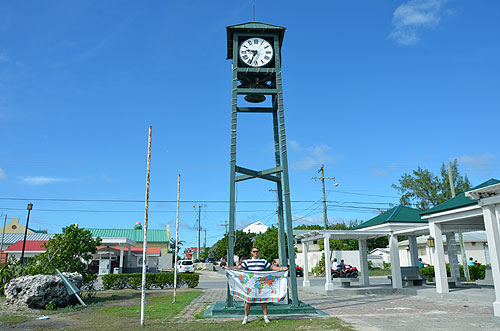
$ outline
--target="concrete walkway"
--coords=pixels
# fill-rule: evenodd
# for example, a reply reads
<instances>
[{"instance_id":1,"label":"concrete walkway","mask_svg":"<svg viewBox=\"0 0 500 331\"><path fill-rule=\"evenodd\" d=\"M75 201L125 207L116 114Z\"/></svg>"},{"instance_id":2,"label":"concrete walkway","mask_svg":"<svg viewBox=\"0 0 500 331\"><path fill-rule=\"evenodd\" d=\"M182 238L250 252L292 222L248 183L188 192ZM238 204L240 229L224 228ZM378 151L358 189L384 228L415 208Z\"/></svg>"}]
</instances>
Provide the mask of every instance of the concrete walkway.
<instances>
[{"instance_id":1,"label":"concrete walkway","mask_svg":"<svg viewBox=\"0 0 500 331\"><path fill-rule=\"evenodd\" d=\"M397 331L426 330L500 330L500 328L495 328L492 304L494 300L494 293L492 289L476 287L457 288L445 295L438 295L433 286L418 287L394 293L372 294L361 295L357 294L346 295L342 290L350 290L335 287L339 294L324 296L324 286L315 286L319 290L306 292L303 287L299 287L299 296L300 300L323 311L332 317L337 317L352 324L357 330L364 331L391 330ZM199 313L210 304L225 300L226 288L208 288L188 307L176 317L176 321L193 321L193 315ZM220 276L213 274L204 276L199 280L209 283ZM374 287L384 287L383 283Z\"/></svg>"}]
</instances>

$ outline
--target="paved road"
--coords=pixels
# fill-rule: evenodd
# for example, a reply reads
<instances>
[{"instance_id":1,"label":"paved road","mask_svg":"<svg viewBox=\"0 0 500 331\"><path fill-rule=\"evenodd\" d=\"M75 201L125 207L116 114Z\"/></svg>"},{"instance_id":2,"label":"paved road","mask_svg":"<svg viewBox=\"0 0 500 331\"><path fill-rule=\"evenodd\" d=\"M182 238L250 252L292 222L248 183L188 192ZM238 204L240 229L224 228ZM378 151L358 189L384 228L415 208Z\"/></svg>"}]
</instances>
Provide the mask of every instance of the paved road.
<instances>
[{"instance_id":1,"label":"paved road","mask_svg":"<svg viewBox=\"0 0 500 331\"><path fill-rule=\"evenodd\" d=\"M204 271L197 271L200 275L200 282L198 288L208 289L215 288L226 288L227 284L227 281L224 270L217 270L216 272ZM325 277L309 277L310 282L311 286L323 286L325 283ZM370 284L390 284L390 281L385 277L370 277ZM302 288L303 278L301 277L297 277L297 283L299 288Z\"/></svg>"}]
</instances>

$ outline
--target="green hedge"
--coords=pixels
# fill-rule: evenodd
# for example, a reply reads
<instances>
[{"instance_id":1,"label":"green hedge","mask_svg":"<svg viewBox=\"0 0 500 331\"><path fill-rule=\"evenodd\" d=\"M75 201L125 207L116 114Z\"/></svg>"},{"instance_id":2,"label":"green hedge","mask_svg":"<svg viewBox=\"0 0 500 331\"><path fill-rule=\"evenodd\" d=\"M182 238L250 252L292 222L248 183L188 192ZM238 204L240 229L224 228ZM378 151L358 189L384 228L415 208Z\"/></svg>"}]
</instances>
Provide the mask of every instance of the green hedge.
<instances>
[{"instance_id":1,"label":"green hedge","mask_svg":"<svg viewBox=\"0 0 500 331\"><path fill-rule=\"evenodd\" d=\"M472 280L484 279L485 275L485 271L486 265L472 265L474 266L469 266L469 271L471 279ZM429 278L429 282L433 280L435 276L434 271L434 266L427 266L420 269L420 272L422 276L428 276ZM460 268L460 273L461 277L464 277L464 273L462 264L458 267ZM446 265L447 272L447 276L450 277L450 271L449 264Z\"/></svg>"},{"instance_id":2,"label":"green hedge","mask_svg":"<svg viewBox=\"0 0 500 331\"><path fill-rule=\"evenodd\" d=\"M142 273L131 273L129 274L107 274L102 277L103 285L104 289L140 289L142 284ZM159 288L163 289L168 288L173 288L174 284L174 272L168 272L166 273L146 273L146 285L147 289L155 288ZM190 288L195 288L199 282L199 274L195 274L177 273L177 288L186 285Z\"/></svg>"}]
</instances>

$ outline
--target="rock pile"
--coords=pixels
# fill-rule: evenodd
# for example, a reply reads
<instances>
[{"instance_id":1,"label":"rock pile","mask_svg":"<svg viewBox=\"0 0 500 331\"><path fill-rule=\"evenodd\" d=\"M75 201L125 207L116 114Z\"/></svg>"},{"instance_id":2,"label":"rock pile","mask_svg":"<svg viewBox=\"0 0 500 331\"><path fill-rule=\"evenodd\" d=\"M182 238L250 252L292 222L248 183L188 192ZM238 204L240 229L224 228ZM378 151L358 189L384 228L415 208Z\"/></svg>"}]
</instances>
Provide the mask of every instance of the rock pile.
<instances>
[{"instance_id":1,"label":"rock pile","mask_svg":"<svg viewBox=\"0 0 500 331\"><path fill-rule=\"evenodd\" d=\"M69 295L64 285L62 280L59 276L49 275L36 275L32 276L25 276L13 279L5 286L4 292L8 303L16 305L28 306L29 308L44 309L47 304L52 301L55 307L64 307L73 303L76 299L73 295ZM63 275L71 281L76 287L81 288L83 281L82 275L78 273L63 273Z\"/></svg>"}]
</instances>

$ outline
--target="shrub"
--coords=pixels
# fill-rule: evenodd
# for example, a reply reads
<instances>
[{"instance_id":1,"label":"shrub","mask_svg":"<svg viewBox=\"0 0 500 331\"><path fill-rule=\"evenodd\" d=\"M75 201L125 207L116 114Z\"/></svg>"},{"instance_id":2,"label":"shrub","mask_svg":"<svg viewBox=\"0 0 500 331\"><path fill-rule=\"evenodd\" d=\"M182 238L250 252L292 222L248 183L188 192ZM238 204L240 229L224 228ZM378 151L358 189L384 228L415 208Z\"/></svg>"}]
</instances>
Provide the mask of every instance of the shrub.
<instances>
[{"instance_id":1,"label":"shrub","mask_svg":"<svg viewBox=\"0 0 500 331\"><path fill-rule=\"evenodd\" d=\"M486 266L484 265L472 265L474 266L469 266L469 271L471 280L473 280L484 279ZM427 266L420 269L420 272L422 276L429 276L428 281L433 281L433 280L435 276L434 270L434 266ZM464 275L463 266L461 265L459 266L460 270L460 274L463 278ZM447 274L447 276L450 277L450 268L448 263L446 266Z\"/></svg>"},{"instance_id":2,"label":"shrub","mask_svg":"<svg viewBox=\"0 0 500 331\"><path fill-rule=\"evenodd\" d=\"M140 289L142 285L142 273L131 273L129 274L109 274L102 277L104 289ZM146 273L146 289L157 288L163 289L168 288L172 288L174 284L174 272L169 272L165 273ZM177 287L186 285L190 288L195 288L199 282L199 274L191 274L177 273Z\"/></svg>"},{"instance_id":3,"label":"shrub","mask_svg":"<svg viewBox=\"0 0 500 331\"><path fill-rule=\"evenodd\" d=\"M383 269L390 269L391 267L391 263L389 263L383 262Z\"/></svg>"}]
</instances>

